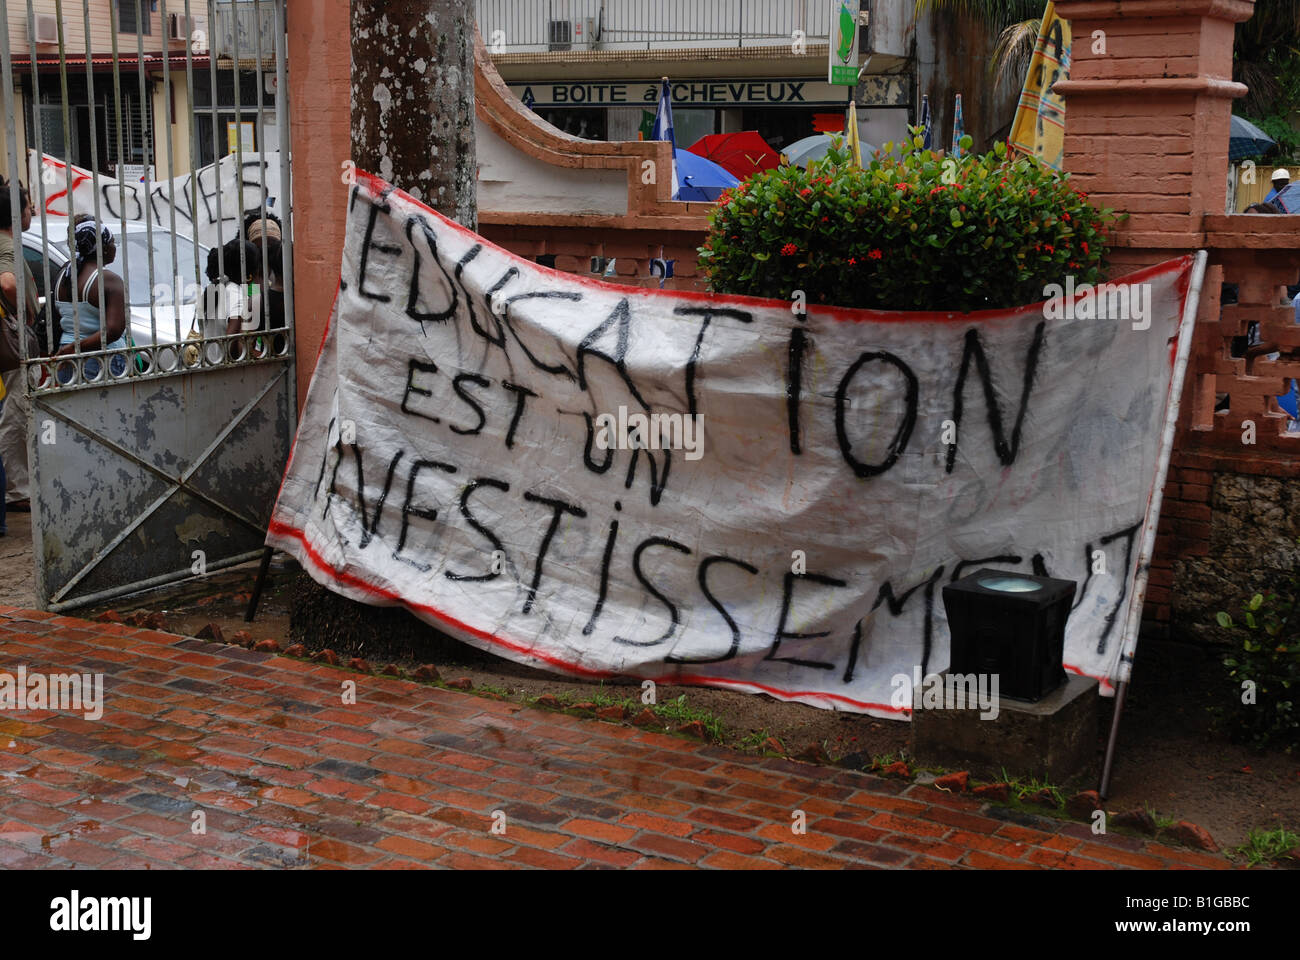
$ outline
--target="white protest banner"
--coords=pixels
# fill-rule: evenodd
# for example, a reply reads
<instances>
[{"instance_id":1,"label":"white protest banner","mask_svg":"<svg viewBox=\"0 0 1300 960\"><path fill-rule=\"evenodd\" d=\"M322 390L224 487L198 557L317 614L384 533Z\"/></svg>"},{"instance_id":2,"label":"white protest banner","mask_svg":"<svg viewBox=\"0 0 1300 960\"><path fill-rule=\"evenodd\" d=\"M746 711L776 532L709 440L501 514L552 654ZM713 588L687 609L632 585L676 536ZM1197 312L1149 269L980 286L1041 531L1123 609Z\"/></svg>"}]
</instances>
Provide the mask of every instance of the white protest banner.
<instances>
[{"instance_id":1,"label":"white protest banner","mask_svg":"<svg viewBox=\"0 0 1300 960\"><path fill-rule=\"evenodd\" d=\"M366 174L351 195L339 293L266 542L294 555L319 582L355 601L405 607L451 636L519 662L588 677L624 675L758 692L829 708L904 717L890 678L946 669L949 643L940 587L982 567L1038 573L1079 582L1065 647L1068 669L1109 681L1116 669L1137 539L1149 501L1191 257L1147 269L1109 291L1071 290L1050 304L966 315L861 311L618 286L556 272L501 250Z\"/></svg>"},{"instance_id":2,"label":"white protest banner","mask_svg":"<svg viewBox=\"0 0 1300 960\"><path fill-rule=\"evenodd\" d=\"M151 220L154 227L170 231L174 212L177 233L208 247L239 237L245 211L257 209L266 195L269 211L283 218L288 198L281 195L280 154L276 152L244 153L240 164L234 155L174 179L145 183L136 179L120 184L118 180L101 174L97 181L100 219L110 225ZM38 225L41 204L49 217L66 217L71 213L96 213L96 181L91 172L45 154L38 168L36 151L29 151L29 181L37 213L33 225ZM67 188L71 180L71 202Z\"/></svg>"}]
</instances>

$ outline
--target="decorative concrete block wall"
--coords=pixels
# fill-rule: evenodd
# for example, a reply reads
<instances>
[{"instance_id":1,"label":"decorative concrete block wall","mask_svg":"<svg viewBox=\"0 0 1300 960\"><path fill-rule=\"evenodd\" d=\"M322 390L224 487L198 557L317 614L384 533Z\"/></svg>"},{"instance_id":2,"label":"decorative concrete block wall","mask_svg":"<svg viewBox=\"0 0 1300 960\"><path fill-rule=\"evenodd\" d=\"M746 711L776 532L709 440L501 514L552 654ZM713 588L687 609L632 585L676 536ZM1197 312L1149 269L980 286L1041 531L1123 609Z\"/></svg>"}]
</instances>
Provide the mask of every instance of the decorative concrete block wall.
<instances>
[{"instance_id":1,"label":"decorative concrete block wall","mask_svg":"<svg viewBox=\"0 0 1300 960\"><path fill-rule=\"evenodd\" d=\"M1114 274L1204 248L1210 255L1144 613L1144 630L1185 639L1210 638L1215 611L1236 608L1243 596L1279 582L1295 567L1300 523L1293 508L1300 493L1300 434L1286 434L1287 419L1274 399L1300 371L1300 331L1284 287L1300 280L1300 216L1224 215L1231 102L1247 90L1231 79L1234 25L1253 15L1253 0L1063 0L1055 9L1072 23L1074 40L1072 77L1056 86L1067 102L1065 165L1076 185L1097 202L1130 215L1115 237ZM1256 322L1261 340L1278 344L1280 360L1233 358L1233 344L1245 337ZM1236 304L1223 305L1220 294L1225 283L1236 287Z\"/></svg>"}]
</instances>

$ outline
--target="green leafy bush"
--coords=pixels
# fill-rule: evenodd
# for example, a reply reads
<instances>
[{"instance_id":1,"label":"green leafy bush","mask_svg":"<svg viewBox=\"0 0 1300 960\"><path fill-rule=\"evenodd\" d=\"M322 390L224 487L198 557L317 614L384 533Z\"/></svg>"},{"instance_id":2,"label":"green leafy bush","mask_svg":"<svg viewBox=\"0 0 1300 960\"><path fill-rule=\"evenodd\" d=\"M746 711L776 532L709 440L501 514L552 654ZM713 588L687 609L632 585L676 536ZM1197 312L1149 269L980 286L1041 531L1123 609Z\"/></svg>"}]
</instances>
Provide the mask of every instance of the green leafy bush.
<instances>
[{"instance_id":1,"label":"green leafy bush","mask_svg":"<svg viewBox=\"0 0 1300 960\"><path fill-rule=\"evenodd\" d=\"M1219 626L1229 631L1236 649L1223 660L1229 683L1226 692L1229 706L1216 712L1228 721L1233 736L1260 748L1270 745L1280 746L1288 752L1300 744L1300 713L1295 702L1300 690L1300 631L1294 621L1296 593L1256 594L1242 606L1243 614L1240 623L1224 611L1215 616ZM1292 585L1300 587L1300 577Z\"/></svg>"},{"instance_id":2,"label":"green leafy bush","mask_svg":"<svg viewBox=\"0 0 1300 960\"><path fill-rule=\"evenodd\" d=\"M1238 49L1233 77L1248 85L1249 93L1234 112L1253 123L1275 140L1277 145L1264 155L1267 161L1257 158L1256 163L1283 163L1291 161L1300 153L1300 134L1291 124L1295 104L1300 103L1300 50L1289 42L1279 42L1279 32L1265 28L1262 37L1264 42L1256 57L1244 61ZM1252 18L1254 28L1261 27L1259 16ZM1239 33L1247 24L1240 24Z\"/></svg>"},{"instance_id":3,"label":"green leafy bush","mask_svg":"<svg viewBox=\"0 0 1300 960\"><path fill-rule=\"evenodd\" d=\"M899 145L886 144L864 169L852 165L846 151L834 149L806 170L791 165L761 173L722 195L710 218L710 232L700 255L701 268L715 292L788 299L801 289L809 302L881 309L977 310L1043 301L1045 286L1073 275L1076 284L1100 282L1104 275L1107 227L1116 219L1111 211L1094 208L1068 181L1032 159L1013 154L1000 142L991 153L954 159L921 147L919 135Z\"/></svg>"},{"instance_id":4,"label":"green leafy bush","mask_svg":"<svg viewBox=\"0 0 1300 960\"><path fill-rule=\"evenodd\" d=\"M1291 124L1288 115L1289 111L1283 106L1276 112L1265 115L1244 117L1275 141L1277 145L1255 160L1261 164L1268 163L1270 158L1282 164L1294 157L1300 149L1300 135Z\"/></svg>"}]
</instances>

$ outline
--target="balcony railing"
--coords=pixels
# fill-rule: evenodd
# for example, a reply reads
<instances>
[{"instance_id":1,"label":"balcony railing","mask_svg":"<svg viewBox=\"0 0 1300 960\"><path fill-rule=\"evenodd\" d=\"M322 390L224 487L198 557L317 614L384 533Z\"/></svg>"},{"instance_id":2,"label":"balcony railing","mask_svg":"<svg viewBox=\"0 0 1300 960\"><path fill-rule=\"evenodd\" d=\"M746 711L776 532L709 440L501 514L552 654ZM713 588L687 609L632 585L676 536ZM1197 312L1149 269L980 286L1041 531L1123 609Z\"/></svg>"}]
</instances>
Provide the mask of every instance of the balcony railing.
<instances>
[{"instance_id":1,"label":"balcony railing","mask_svg":"<svg viewBox=\"0 0 1300 960\"><path fill-rule=\"evenodd\" d=\"M822 0L583 0L476 0L478 24L485 43L493 54L557 51L742 47L792 44L801 37L808 42L825 41L830 33L832 6Z\"/></svg>"}]
</instances>

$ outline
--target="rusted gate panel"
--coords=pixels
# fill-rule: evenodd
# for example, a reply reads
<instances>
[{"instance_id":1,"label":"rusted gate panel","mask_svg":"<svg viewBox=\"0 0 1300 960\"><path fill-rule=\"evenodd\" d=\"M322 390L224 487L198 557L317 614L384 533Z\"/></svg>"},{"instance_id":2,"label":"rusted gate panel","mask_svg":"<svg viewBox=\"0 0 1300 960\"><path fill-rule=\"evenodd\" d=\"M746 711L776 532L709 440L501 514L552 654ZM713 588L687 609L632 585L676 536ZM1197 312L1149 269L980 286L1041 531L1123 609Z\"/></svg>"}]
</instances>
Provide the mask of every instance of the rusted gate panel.
<instances>
[{"instance_id":1,"label":"rusted gate panel","mask_svg":"<svg viewBox=\"0 0 1300 960\"><path fill-rule=\"evenodd\" d=\"M38 590L48 609L61 609L257 557L286 457L293 416L292 378L285 363L265 363L78 391L56 391L36 396L34 406L38 451L34 459L33 529L36 540Z\"/></svg>"}]
</instances>

